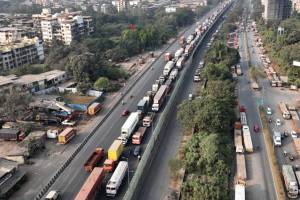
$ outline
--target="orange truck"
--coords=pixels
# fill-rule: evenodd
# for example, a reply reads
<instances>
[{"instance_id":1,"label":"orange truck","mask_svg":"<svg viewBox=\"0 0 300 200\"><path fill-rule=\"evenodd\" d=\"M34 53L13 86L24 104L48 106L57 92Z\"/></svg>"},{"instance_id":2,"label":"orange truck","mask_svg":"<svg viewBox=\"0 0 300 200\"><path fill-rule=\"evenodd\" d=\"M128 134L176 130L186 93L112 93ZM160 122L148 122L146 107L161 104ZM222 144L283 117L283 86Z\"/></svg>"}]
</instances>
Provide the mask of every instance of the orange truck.
<instances>
[{"instance_id":1,"label":"orange truck","mask_svg":"<svg viewBox=\"0 0 300 200\"><path fill-rule=\"evenodd\" d=\"M107 172L111 172L115 169L114 168L120 157L123 152L124 146L122 142L122 140L115 140L112 144L108 150L108 158L105 160L104 165L104 170Z\"/></svg>"},{"instance_id":2,"label":"orange truck","mask_svg":"<svg viewBox=\"0 0 300 200\"><path fill-rule=\"evenodd\" d=\"M103 168L99 167L95 167L85 182L76 196L74 200L91 200L95 198L96 194L99 190L105 177L105 172Z\"/></svg>"},{"instance_id":3,"label":"orange truck","mask_svg":"<svg viewBox=\"0 0 300 200\"><path fill-rule=\"evenodd\" d=\"M69 127L65 129L58 135L58 143L61 144L65 144L69 142L76 134L76 129Z\"/></svg>"},{"instance_id":4,"label":"orange truck","mask_svg":"<svg viewBox=\"0 0 300 200\"><path fill-rule=\"evenodd\" d=\"M136 131L132 137L132 144L141 144L143 137L144 136L147 129L147 127L139 127L137 131Z\"/></svg>"},{"instance_id":5,"label":"orange truck","mask_svg":"<svg viewBox=\"0 0 300 200\"><path fill-rule=\"evenodd\" d=\"M96 115L98 111L99 112L101 110L102 106L100 103L95 102L91 104L88 108L88 114L91 115Z\"/></svg>"},{"instance_id":6,"label":"orange truck","mask_svg":"<svg viewBox=\"0 0 300 200\"><path fill-rule=\"evenodd\" d=\"M102 148L96 148L95 150L88 159L85 163L84 166L85 171L90 172L92 171L97 164L104 156L104 149Z\"/></svg>"}]
</instances>

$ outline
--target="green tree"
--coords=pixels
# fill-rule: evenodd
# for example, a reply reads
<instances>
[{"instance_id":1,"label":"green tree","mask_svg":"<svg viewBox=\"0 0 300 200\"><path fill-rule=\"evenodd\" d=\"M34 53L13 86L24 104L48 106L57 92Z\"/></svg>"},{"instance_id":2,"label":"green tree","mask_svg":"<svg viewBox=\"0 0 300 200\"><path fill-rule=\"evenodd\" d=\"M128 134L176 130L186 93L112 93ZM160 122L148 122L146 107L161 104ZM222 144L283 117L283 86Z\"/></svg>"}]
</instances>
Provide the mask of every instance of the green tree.
<instances>
[{"instance_id":1,"label":"green tree","mask_svg":"<svg viewBox=\"0 0 300 200\"><path fill-rule=\"evenodd\" d=\"M99 77L95 83L94 82L94 87L96 90L100 90L107 89L107 88L109 84L109 79L106 77Z\"/></svg>"}]
</instances>

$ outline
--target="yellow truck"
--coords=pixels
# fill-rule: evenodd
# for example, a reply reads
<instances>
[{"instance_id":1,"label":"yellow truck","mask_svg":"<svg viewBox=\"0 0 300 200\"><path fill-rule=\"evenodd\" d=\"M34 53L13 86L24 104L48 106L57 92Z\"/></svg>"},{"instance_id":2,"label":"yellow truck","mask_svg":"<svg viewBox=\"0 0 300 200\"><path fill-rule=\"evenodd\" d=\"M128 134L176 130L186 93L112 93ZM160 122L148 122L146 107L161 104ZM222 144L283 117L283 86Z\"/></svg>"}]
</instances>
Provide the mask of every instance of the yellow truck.
<instances>
[{"instance_id":1,"label":"yellow truck","mask_svg":"<svg viewBox=\"0 0 300 200\"><path fill-rule=\"evenodd\" d=\"M122 145L122 140L114 140L114 141L108 150L108 158L105 160L104 165L104 170L108 172L112 172L114 168L115 165L116 167L116 163L119 159L119 158L123 151L124 147L123 143Z\"/></svg>"}]
</instances>

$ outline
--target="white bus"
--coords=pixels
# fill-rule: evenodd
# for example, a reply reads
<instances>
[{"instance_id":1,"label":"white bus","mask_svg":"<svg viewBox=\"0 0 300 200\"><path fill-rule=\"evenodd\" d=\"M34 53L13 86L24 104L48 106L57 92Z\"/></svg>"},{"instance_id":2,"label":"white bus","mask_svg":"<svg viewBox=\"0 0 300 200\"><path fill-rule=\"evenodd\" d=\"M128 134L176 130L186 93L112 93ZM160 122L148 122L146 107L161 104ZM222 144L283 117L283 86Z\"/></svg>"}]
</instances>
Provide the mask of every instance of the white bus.
<instances>
[{"instance_id":1,"label":"white bus","mask_svg":"<svg viewBox=\"0 0 300 200\"><path fill-rule=\"evenodd\" d=\"M109 196L116 196L117 193L119 188L122 183L123 180L126 175L126 173L128 169L128 162L124 161L120 161L112 176L108 182L106 186L106 195Z\"/></svg>"}]
</instances>

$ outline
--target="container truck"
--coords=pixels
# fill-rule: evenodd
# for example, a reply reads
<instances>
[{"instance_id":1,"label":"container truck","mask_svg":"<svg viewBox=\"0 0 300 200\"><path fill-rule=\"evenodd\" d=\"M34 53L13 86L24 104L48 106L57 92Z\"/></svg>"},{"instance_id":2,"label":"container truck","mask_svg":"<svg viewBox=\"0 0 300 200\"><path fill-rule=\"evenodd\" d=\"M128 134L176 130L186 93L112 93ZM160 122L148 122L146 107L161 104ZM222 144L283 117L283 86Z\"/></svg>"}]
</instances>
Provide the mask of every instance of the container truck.
<instances>
[{"instance_id":1,"label":"container truck","mask_svg":"<svg viewBox=\"0 0 300 200\"><path fill-rule=\"evenodd\" d=\"M293 199L297 198L298 194L298 185L295 174L294 175L293 167L290 165L282 165L282 173L284 180L285 185L288 197Z\"/></svg>"},{"instance_id":2,"label":"container truck","mask_svg":"<svg viewBox=\"0 0 300 200\"><path fill-rule=\"evenodd\" d=\"M242 184L246 184L247 174L246 170L245 155L243 154L236 154L237 168L236 174L237 182L238 183Z\"/></svg>"},{"instance_id":3,"label":"container truck","mask_svg":"<svg viewBox=\"0 0 300 200\"><path fill-rule=\"evenodd\" d=\"M105 160L104 165L104 170L108 172L112 172L116 163L121 155L123 151L124 147L124 146L121 140L115 140L112 144L108 150L108 158Z\"/></svg>"},{"instance_id":4,"label":"container truck","mask_svg":"<svg viewBox=\"0 0 300 200\"><path fill-rule=\"evenodd\" d=\"M243 137L245 148L247 152L253 152L253 147L250 131L249 126L245 125L243 125Z\"/></svg>"},{"instance_id":5,"label":"container truck","mask_svg":"<svg viewBox=\"0 0 300 200\"><path fill-rule=\"evenodd\" d=\"M153 99L153 92L151 91L147 91L143 98L143 101L144 99L147 103L149 107L152 103Z\"/></svg>"},{"instance_id":6,"label":"container truck","mask_svg":"<svg viewBox=\"0 0 300 200\"><path fill-rule=\"evenodd\" d=\"M247 125L247 121L246 114L245 112L240 112L240 116L241 124L243 125Z\"/></svg>"},{"instance_id":7,"label":"container truck","mask_svg":"<svg viewBox=\"0 0 300 200\"><path fill-rule=\"evenodd\" d=\"M118 139L122 140L123 144L126 145L128 141L128 140L131 136L135 129L139 121L139 113L137 112L132 112L121 128L121 134L119 138Z\"/></svg>"},{"instance_id":8,"label":"container truck","mask_svg":"<svg viewBox=\"0 0 300 200\"><path fill-rule=\"evenodd\" d=\"M158 112L165 99L167 94L168 86L166 85L162 85L159 90L154 97L153 101L152 110L153 111L154 111Z\"/></svg>"},{"instance_id":9,"label":"container truck","mask_svg":"<svg viewBox=\"0 0 300 200\"><path fill-rule=\"evenodd\" d=\"M142 99L138 102L137 107L137 112L138 112L140 117L147 113L148 109L148 102L143 99Z\"/></svg>"},{"instance_id":10,"label":"container truck","mask_svg":"<svg viewBox=\"0 0 300 200\"><path fill-rule=\"evenodd\" d=\"M188 45L189 44L190 44L194 38L194 34L193 36L192 34L188 36L186 41Z\"/></svg>"},{"instance_id":11,"label":"container truck","mask_svg":"<svg viewBox=\"0 0 300 200\"><path fill-rule=\"evenodd\" d=\"M21 139L19 137L21 133L20 130L17 129L3 128L1 129L0 130L0 139L3 140L13 140L17 141Z\"/></svg>"},{"instance_id":12,"label":"container truck","mask_svg":"<svg viewBox=\"0 0 300 200\"><path fill-rule=\"evenodd\" d=\"M85 163L84 166L85 171L91 172L97 164L104 156L104 149L102 148L96 148L95 150L88 159Z\"/></svg>"},{"instance_id":13,"label":"container truck","mask_svg":"<svg viewBox=\"0 0 300 200\"><path fill-rule=\"evenodd\" d=\"M183 68L185 60L186 59L182 56L183 57L180 57L176 63L176 67L180 70Z\"/></svg>"},{"instance_id":14,"label":"container truck","mask_svg":"<svg viewBox=\"0 0 300 200\"><path fill-rule=\"evenodd\" d=\"M121 185L123 180L127 173L128 167L128 162L124 161L120 161L115 171L112 176L108 182L106 186L106 195L115 197Z\"/></svg>"},{"instance_id":15,"label":"container truck","mask_svg":"<svg viewBox=\"0 0 300 200\"><path fill-rule=\"evenodd\" d=\"M235 187L235 200L245 200L245 185L243 184L236 184Z\"/></svg>"},{"instance_id":16,"label":"container truck","mask_svg":"<svg viewBox=\"0 0 300 200\"><path fill-rule=\"evenodd\" d=\"M152 86L152 90L153 92L157 92L160 86L160 83L154 83Z\"/></svg>"},{"instance_id":17,"label":"container truck","mask_svg":"<svg viewBox=\"0 0 300 200\"><path fill-rule=\"evenodd\" d=\"M184 50L185 49L181 48L177 50L174 55L175 59L177 59L177 61L182 54L183 54Z\"/></svg>"},{"instance_id":18,"label":"container truck","mask_svg":"<svg viewBox=\"0 0 300 200\"><path fill-rule=\"evenodd\" d=\"M165 52L164 58L165 62L171 61L173 58L173 57L172 53L168 52L166 54Z\"/></svg>"},{"instance_id":19,"label":"container truck","mask_svg":"<svg viewBox=\"0 0 300 200\"><path fill-rule=\"evenodd\" d=\"M85 182L76 196L74 200L93 200L101 187L103 181L105 177L105 172L103 168L99 167L95 167Z\"/></svg>"},{"instance_id":20,"label":"container truck","mask_svg":"<svg viewBox=\"0 0 300 200\"><path fill-rule=\"evenodd\" d=\"M184 36L181 36L179 40L179 43L181 47L184 47L186 44L186 40Z\"/></svg>"},{"instance_id":21,"label":"container truck","mask_svg":"<svg viewBox=\"0 0 300 200\"><path fill-rule=\"evenodd\" d=\"M242 134L240 129L234 129L234 139L236 151L236 153L242 153L244 152L244 148L242 142Z\"/></svg>"},{"instance_id":22,"label":"container truck","mask_svg":"<svg viewBox=\"0 0 300 200\"><path fill-rule=\"evenodd\" d=\"M291 115L288 109L287 108L286 104L284 102L280 102L279 105L279 107L282 113L282 115L284 119L291 119Z\"/></svg>"},{"instance_id":23,"label":"container truck","mask_svg":"<svg viewBox=\"0 0 300 200\"><path fill-rule=\"evenodd\" d=\"M174 80L174 78L175 80L178 74L178 69L173 69L170 74L170 79Z\"/></svg>"},{"instance_id":24,"label":"container truck","mask_svg":"<svg viewBox=\"0 0 300 200\"><path fill-rule=\"evenodd\" d=\"M168 76L170 72L174 66L175 63L172 61L168 61L166 65L164 67L163 74L164 76Z\"/></svg>"},{"instance_id":25,"label":"container truck","mask_svg":"<svg viewBox=\"0 0 300 200\"><path fill-rule=\"evenodd\" d=\"M300 138L293 138L293 142L297 153L299 157L300 155Z\"/></svg>"},{"instance_id":26,"label":"container truck","mask_svg":"<svg viewBox=\"0 0 300 200\"><path fill-rule=\"evenodd\" d=\"M281 146L282 142L281 144L281 133L277 131L274 131L273 138L274 146Z\"/></svg>"},{"instance_id":27,"label":"container truck","mask_svg":"<svg viewBox=\"0 0 300 200\"><path fill-rule=\"evenodd\" d=\"M154 119L155 113L151 113L153 112L149 113L148 114L148 115L144 117L142 122L144 127L150 127Z\"/></svg>"},{"instance_id":28,"label":"container truck","mask_svg":"<svg viewBox=\"0 0 300 200\"><path fill-rule=\"evenodd\" d=\"M143 138L147 129L147 127L139 127L137 131L133 134L132 139L132 144L141 144Z\"/></svg>"},{"instance_id":29,"label":"container truck","mask_svg":"<svg viewBox=\"0 0 300 200\"><path fill-rule=\"evenodd\" d=\"M98 111L99 112L101 110L102 106L100 103L96 102L92 103L88 108L88 114L91 115L96 115Z\"/></svg>"},{"instance_id":30,"label":"container truck","mask_svg":"<svg viewBox=\"0 0 300 200\"><path fill-rule=\"evenodd\" d=\"M76 130L73 128L69 127L65 129L58 135L58 143L63 144L65 144L69 142L76 134Z\"/></svg>"}]
</instances>

